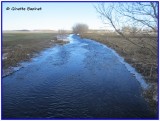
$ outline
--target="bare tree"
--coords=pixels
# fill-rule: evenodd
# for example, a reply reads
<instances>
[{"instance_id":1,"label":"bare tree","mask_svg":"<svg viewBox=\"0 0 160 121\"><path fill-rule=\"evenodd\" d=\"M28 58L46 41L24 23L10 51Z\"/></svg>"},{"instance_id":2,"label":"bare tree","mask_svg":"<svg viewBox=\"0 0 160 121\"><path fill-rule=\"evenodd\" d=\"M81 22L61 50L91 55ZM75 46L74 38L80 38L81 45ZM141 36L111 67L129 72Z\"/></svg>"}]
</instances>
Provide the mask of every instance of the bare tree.
<instances>
[{"instance_id":1,"label":"bare tree","mask_svg":"<svg viewBox=\"0 0 160 121\"><path fill-rule=\"evenodd\" d=\"M147 33L142 30L146 29L152 31L152 33L157 34L158 16L158 3L156 2L122 2L116 3L118 2L115 2L111 3L107 3L107 6L105 3L101 3L94 7L99 14L104 24L108 24L109 26L113 27L116 32L124 38L133 44L139 47L143 48L147 48L152 54L156 55L157 49L157 48L151 45L151 47L145 46L144 44L140 44L142 45L136 43L128 36L122 31L121 31L124 26L130 26L131 28L135 28L137 29L133 29L134 35L139 34L145 34L150 35L151 32L147 32Z\"/></svg>"},{"instance_id":2,"label":"bare tree","mask_svg":"<svg viewBox=\"0 0 160 121\"><path fill-rule=\"evenodd\" d=\"M76 24L72 27L73 33L77 34L81 34L87 32L89 28L88 25L79 23L80 24Z\"/></svg>"}]
</instances>

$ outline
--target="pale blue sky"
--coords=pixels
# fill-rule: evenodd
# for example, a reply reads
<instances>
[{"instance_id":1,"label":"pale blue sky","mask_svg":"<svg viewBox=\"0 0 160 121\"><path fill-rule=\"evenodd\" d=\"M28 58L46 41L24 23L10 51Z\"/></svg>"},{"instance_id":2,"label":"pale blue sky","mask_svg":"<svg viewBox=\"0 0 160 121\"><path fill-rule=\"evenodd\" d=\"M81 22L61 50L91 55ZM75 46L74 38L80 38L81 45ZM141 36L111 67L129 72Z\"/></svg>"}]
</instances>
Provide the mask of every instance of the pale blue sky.
<instances>
[{"instance_id":1,"label":"pale blue sky","mask_svg":"<svg viewBox=\"0 0 160 121\"><path fill-rule=\"evenodd\" d=\"M88 25L90 29L99 29L104 27L96 11L93 6L93 4L95 5L98 3L88 2L3 2L3 30L11 30L28 29L32 30L37 29L50 29L54 30L63 29L71 29L74 24L77 23L84 23ZM19 11L6 10L7 7L18 7L16 8L23 7L25 8L30 7L42 7L42 11L26 11L28 10L22 11L23 10Z\"/></svg>"}]
</instances>

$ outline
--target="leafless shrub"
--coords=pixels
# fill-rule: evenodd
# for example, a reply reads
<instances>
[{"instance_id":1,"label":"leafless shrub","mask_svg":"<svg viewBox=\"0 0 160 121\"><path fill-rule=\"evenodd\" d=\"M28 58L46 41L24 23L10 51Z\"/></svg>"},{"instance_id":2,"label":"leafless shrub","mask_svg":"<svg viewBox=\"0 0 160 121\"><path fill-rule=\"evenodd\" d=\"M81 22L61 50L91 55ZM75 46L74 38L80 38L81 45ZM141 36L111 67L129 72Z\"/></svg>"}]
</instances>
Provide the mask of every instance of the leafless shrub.
<instances>
[{"instance_id":1,"label":"leafless shrub","mask_svg":"<svg viewBox=\"0 0 160 121\"><path fill-rule=\"evenodd\" d=\"M89 28L88 25L79 23L80 24L77 24L72 27L73 33L77 34L81 34L87 32Z\"/></svg>"}]
</instances>

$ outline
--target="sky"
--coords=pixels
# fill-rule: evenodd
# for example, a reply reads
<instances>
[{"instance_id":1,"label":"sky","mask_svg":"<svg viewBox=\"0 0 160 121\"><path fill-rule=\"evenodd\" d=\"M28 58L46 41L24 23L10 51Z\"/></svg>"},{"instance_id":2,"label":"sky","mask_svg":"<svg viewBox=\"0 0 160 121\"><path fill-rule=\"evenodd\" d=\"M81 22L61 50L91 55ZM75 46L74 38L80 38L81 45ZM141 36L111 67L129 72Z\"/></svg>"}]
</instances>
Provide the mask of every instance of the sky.
<instances>
[{"instance_id":1,"label":"sky","mask_svg":"<svg viewBox=\"0 0 160 121\"><path fill-rule=\"evenodd\" d=\"M35 30L43 29L58 30L60 29L71 30L73 25L77 23L83 23L88 25L90 29L104 29L105 26L103 24L99 16L94 7L94 5L99 4L95 2L3 2L2 7L2 22L3 22L2 26L3 30L20 30L24 29ZM41 8L43 9L38 11L38 10L31 11L25 10L28 8L26 7L37 8ZM20 8L22 7L26 9L24 10L13 10L13 8ZM9 11L5 9L10 8Z\"/></svg>"}]
</instances>

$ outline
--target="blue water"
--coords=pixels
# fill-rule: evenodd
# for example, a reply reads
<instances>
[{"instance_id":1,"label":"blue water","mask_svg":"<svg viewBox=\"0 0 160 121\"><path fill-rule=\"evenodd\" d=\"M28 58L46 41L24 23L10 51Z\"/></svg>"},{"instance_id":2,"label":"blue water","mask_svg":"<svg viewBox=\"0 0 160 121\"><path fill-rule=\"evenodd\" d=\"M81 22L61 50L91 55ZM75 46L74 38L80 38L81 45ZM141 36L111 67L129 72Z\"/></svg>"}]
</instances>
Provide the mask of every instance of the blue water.
<instances>
[{"instance_id":1,"label":"blue water","mask_svg":"<svg viewBox=\"0 0 160 121\"><path fill-rule=\"evenodd\" d=\"M75 35L70 35L69 39L70 43L63 45L54 47L46 50L41 53L38 57L33 58L31 62L27 62L22 65L25 66L18 71L6 77L2 78L2 119L37 119L41 118L46 119L50 118L51 119L75 118L88 119L99 118L103 119L128 118L138 119L149 118L156 118L153 112L149 108L147 103L144 99L142 95L142 88L134 75L130 73L126 67L113 52L102 44L86 39L81 39Z\"/></svg>"}]
</instances>

